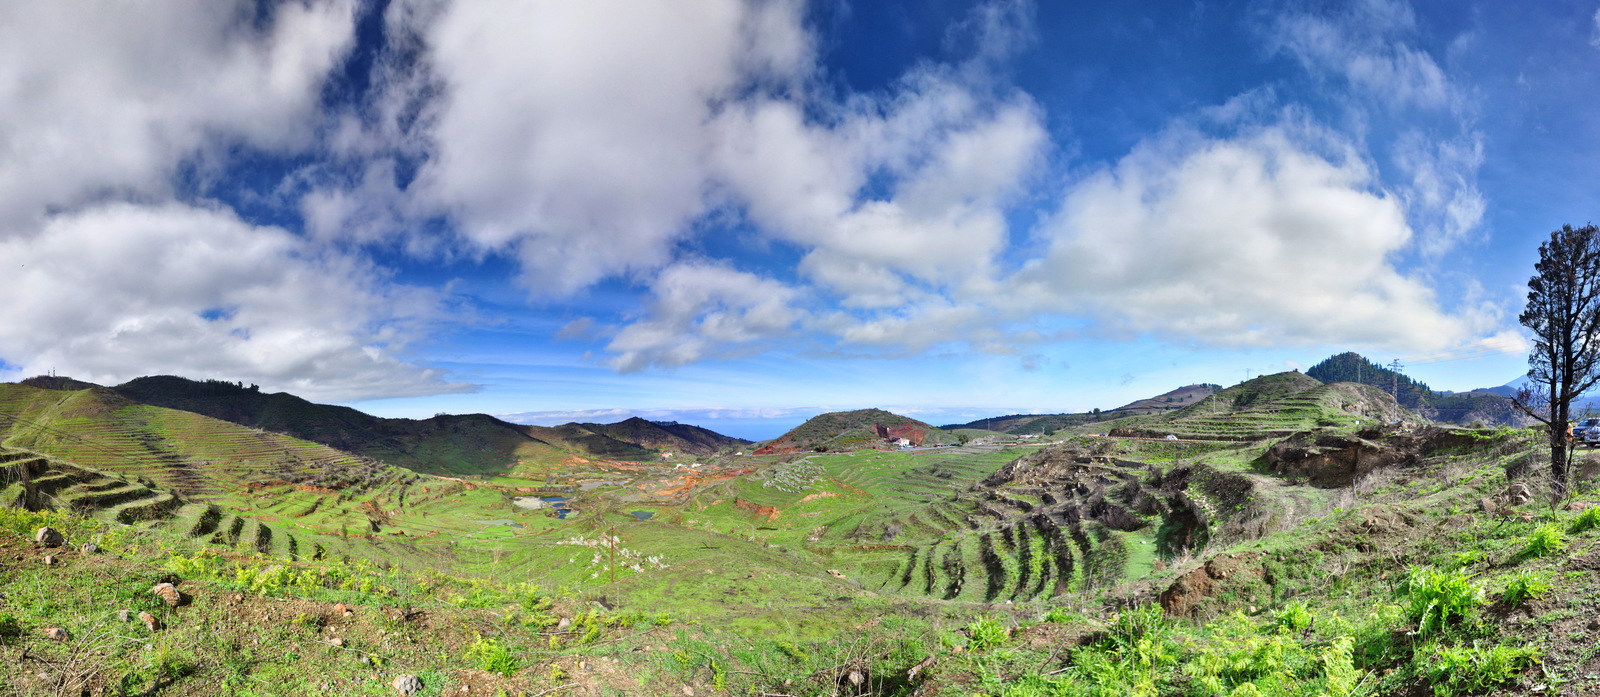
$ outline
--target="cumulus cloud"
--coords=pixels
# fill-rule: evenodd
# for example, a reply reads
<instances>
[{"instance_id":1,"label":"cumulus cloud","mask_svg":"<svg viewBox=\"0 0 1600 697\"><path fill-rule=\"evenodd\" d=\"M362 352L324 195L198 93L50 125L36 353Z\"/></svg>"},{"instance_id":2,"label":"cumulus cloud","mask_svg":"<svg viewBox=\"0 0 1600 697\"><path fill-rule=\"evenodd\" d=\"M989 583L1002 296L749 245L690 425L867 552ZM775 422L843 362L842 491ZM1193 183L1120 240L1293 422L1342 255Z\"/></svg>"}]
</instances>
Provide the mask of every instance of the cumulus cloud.
<instances>
[{"instance_id":1,"label":"cumulus cloud","mask_svg":"<svg viewBox=\"0 0 1600 697\"><path fill-rule=\"evenodd\" d=\"M444 381L441 373L402 360L408 342L440 314L440 299L434 293L395 285L369 264L350 257L322 252L283 229L247 224L229 211L172 204L145 206L117 202L54 217L33 235L0 240L8 282L0 285L0 354L23 375L50 371L104 384L115 384L141 375L166 374L244 381L317 399L350 400L470 391L472 386Z\"/></svg>"},{"instance_id":2,"label":"cumulus cloud","mask_svg":"<svg viewBox=\"0 0 1600 697\"><path fill-rule=\"evenodd\" d=\"M450 216L460 234L482 251L516 255L528 286L541 292L570 293L618 273L655 270L671 261L673 244L686 236L691 222L706 210L706 126L717 104L743 86L796 80L811 62L809 36L799 21L799 2L719 0L691 3L515 2L402 3L390 16L422 24L400 28L422 37L427 67L439 87L425 124L430 156L408 193ZM440 5L436 11L417 11L414 5Z\"/></svg>"},{"instance_id":3,"label":"cumulus cloud","mask_svg":"<svg viewBox=\"0 0 1600 697\"><path fill-rule=\"evenodd\" d=\"M808 250L800 268L805 276L838 295L847 307L898 307L932 291L991 276L993 259L1007 244L1006 203L1038 160L1047 141L1038 110L1024 95L993 99L945 71L921 70L907 77L896 95L880 100L861 100L834 122L807 121L803 104L770 99L726 111L716 124L721 138L714 162L725 184L746 203L750 219L765 229ZM868 190L877 175L888 191Z\"/></svg>"},{"instance_id":4,"label":"cumulus cloud","mask_svg":"<svg viewBox=\"0 0 1600 697\"><path fill-rule=\"evenodd\" d=\"M329 71L351 45L353 3L346 0L310 1L276 6L270 18L257 17L257 4L245 1L179 0L161 3L30 2L0 4L0 154L0 234L16 234L39 225L46 209L69 207L110 196L171 194L173 176L184 163L204 160L208 152L238 144L275 151L296 151L312 145L320 89Z\"/></svg>"},{"instance_id":5,"label":"cumulus cloud","mask_svg":"<svg viewBox=\"0 0 1600 697\"><path fill-rule=\"evenodd\" d=\"M1413 235L1399 200L1374 188L1374 173L1354 148L1325 133L1306 133L1302 126L1261 127L1231 138L1213 138L1180 129L1142 145L1115 166L1092 174L1066 192L1060 211L1044 231L1050 252L1019 274L1013 302L1068 311L1086 310L1110 331L1147 332L1172 339L1233 347L1362 343L1419 350L1434 349L1469 340L1486 322L1444 312L1426 282L1397 272L1389 258L1410 243Z\"/></svg>"},{"instance_id":6,"label":"cumulus cloud","mask_svg":"<svg viewBox=\"0 0 1600 697\"><path fill-rule=\"evenodd\" d=\"M636 371L652 365L670 367L750 349L789 335L808 315L796 305L800 295L796 289L779 282L715 263L686 261L665 268L651 284L652 300L642 317L620 329L606 348L615 355L608 362L620 372Z\"/></svg>"},{"instance_id":7,"label":"cumulus cloud","mask_svg":"<svg viewBox=\"0 0 1600 697\"><path fill-rule=\"evenodd\" d=\"M1324 14L1297 10L1278 15L1266 32L1271 50L1295 58L1312 76L1341 78L1357 98L1355 110L1363 122L1378 114L1418 109L1435 114L1442 127L1408 126L1388 145L1390 159L1410 181L1399 184L1398 193L1405 198L1407 215L1420 234L1416 244L1422 253L1436 258L1468 238L1481 222L1487 204L1476 183L1476 174L1483 161L1483 138L1473 124L1473 106L1469 91L1455 84L1430 54L1413 43L1418 30L1412 7L1401 0L1364 0ZM1415 123L1427 123L1427 119L1410 119Z\"/></svg>"}]
</instances>

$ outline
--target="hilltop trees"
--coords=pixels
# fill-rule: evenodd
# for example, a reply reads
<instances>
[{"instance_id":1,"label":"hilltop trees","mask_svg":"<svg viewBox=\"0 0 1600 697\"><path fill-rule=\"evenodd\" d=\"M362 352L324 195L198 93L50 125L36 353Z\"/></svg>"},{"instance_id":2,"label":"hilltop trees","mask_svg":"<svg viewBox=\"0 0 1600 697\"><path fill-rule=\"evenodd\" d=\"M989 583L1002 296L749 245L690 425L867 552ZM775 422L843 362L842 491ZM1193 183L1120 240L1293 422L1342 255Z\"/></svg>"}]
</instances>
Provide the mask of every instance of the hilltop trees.
<instances>
[{"instance_id":1,"label":"hilltop trees","mask_svg":"<svg viewBox=\"0 0 1600 697\"><path fill-rule=\"evenodd\" d=\"M1529 387L1520 390L1513 398L1519 409L1549 426L1552 496L1558 500L1566 496L1568 489L1570 403L1600 381L1600 279L1600 230L1592 224L1576 230L1569 225L1551 233L1550 239L1540 246L1536 274L1530 279L1527 305L1518 320L1534 334L1534 347L1529 356Z\"/></svg>"}]
</instances>

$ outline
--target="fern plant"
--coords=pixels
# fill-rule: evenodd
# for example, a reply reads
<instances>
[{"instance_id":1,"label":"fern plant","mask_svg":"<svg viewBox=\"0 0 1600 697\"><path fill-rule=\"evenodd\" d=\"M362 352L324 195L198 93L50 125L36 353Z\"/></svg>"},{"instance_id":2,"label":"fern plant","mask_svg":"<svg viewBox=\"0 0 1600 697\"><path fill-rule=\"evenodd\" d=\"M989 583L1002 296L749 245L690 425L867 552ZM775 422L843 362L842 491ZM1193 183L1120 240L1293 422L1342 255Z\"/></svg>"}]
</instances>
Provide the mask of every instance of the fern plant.
<instances>
[{"instance_id":1,"label":"fern plant","mask_svg":"<svg viewBox=\"0 0 1600 697\"><path fill-rule=\"evenodd\" d=\"M1453 622L1470 618L1485 601L1485 593L1482 587L1471 580L1474 576L1458 571L1441 571L1425 567L1412 567L1401 590L1409 600L1406 617L1416 624L1418 635L1427 636L1440 632Z\"/></svg>"}]
</instances>

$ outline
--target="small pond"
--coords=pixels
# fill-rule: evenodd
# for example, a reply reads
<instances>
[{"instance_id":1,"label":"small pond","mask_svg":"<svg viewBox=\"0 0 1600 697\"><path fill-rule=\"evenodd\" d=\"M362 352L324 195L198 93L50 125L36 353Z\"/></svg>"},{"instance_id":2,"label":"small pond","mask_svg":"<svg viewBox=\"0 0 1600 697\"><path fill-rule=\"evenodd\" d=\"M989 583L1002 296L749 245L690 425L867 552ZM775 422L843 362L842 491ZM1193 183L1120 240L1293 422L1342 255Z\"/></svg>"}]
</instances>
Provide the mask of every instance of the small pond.
<instances>
[{"instance_id":1,"label":"small pond","mask_svg":"<svg viewBox=\"0 0 1600 697\"><path fill-rule=\"evenodd\" d=\"M637 520L648 520L652 518L655 513L652 511L636 510L630 512Z\"/></svg>"}]
</instances>

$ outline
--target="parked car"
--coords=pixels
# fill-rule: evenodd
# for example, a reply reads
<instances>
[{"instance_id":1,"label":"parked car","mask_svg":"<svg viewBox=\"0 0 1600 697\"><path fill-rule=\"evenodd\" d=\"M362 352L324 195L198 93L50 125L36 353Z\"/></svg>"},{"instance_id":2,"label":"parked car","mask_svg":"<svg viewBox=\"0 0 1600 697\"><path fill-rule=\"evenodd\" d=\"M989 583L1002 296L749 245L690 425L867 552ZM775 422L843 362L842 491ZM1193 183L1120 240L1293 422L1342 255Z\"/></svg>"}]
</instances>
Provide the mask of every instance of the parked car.
<instances>
[{"instance_id":1,"label":"parked car","mask_svg":"<svg viewBox=\"0 0 1600 697\"><path fill-rule=\"evenodd\" d=\"M1573 437L1576 441L1592 447L1600 446L1600 418L1584 418L1573 426Z\"/></svg>"}]
</instances>

